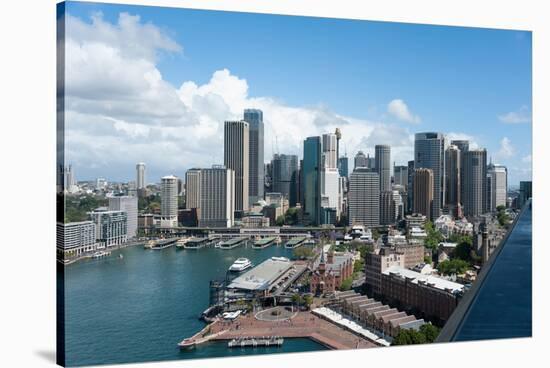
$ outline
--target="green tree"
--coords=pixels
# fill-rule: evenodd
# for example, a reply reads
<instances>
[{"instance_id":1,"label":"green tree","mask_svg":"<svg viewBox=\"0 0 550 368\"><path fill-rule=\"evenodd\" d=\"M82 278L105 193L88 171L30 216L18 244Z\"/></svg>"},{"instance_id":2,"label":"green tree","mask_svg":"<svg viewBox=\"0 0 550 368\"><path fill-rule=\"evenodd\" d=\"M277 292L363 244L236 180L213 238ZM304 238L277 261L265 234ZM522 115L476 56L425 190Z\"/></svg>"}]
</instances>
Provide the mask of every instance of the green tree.
<instances>
[{"instance_id":1,"label":"green tree","mask_svg":"<svg viewBox=\"0 0 550 368\"><path fill-rule=\"evenodd\" d=\"M426 337L422 332L411 329L401 329L396 337L395 336L392 342L392 345L404 345L419 344L423 344L427 342Z\"/></svg>"},{"instance_id":2,"label":"green tree","mask_svg":"<svg viewBox=\"0 0 550 368\"><path fill-rule=\"evenodd\" d=\"M440 262L437 268L439 272L445 275L460 274L464 273L470 266L469 263L461 259L453 259L451 260L447 260Z\"/></svg>"},{"instance_id":3,"label":"green tree","mask_svg":"<svg viewBox=\"0 0 550 368\"><path fill-rule=\"evenodd\" d=\"M293 251L293 257L299 259L307 259L312 257L314 253L313 249L311 247L305 246L301 246L303 247L295 248Z\"/></svg>"},{"instance_id":4,"label":"green tree","mask_svg":"<svg viewBox=\"0 0 550 368\"><path fill-rule=\"evenodd\" d=\"M307 294L302 297L303 301L303 304L308 308L312 305L313 301L313 296L308 294Z\"/></svg>"},{"instance_id":5,"label":"green tree","mask_svg":"<svg viewBox=\"0 0 550 368\"><path fill-rule=\"evenodd\" d=\"M433 250L437 247L439 243L443 241L444 239L443 235L436 229L434 227L432 223L433 222L428 221L425 225L425 230L427 235L424 242L425 247L426 247Z\"/></svg>"},{"instance_id":6,"label":"green tree","mask_svg":"<svg viewBox=\"0 0 550 368\"><path fill-rule=\"evenodd\" d=\"M420 332L425 336L426 340L426 342L431 343L435 341L440 332L440 329L430 323L426 324L425 324L420 327Z\"/></svg>"},{"instance_id":7,"label":"green tree","mask_svg":"<svg viewBox=\"0 0 550 368\"><path fill-rule=\"evenodd\" d=\"M471 262L471 255L472 249L471 245L466 242L461 242L463 243L458 244L455 249L454 252L454 257L463 260L467 262Z\"/></svg>"},{"instance_id":8,"label":"green tree","mask_svg":"<svg viewBox=\"0 0 550 368\"><path fill-rule=\"evenodd\" d=\"M341 282L340 291L343 291L350 290L352 285L353 279L353 277L349 277L345 279Z\"/></svg>"},{"instance_id":9,"label":"green tree","mask_svg":"<svg viewBox=\"0 0 550 368\"><path fill-rule=\"evenodd\" d=\"M355 273L361 272L364 268L364 261L363 259L359 259L354 262L353 271Z\"/></svg>"},{"instance_id":10,"label":"green tree","mask_svg":"<svg viewBox=\"0 0 550 368\"><path fill-rule=\"evenodd\" d=\"M359 251L362 259L365 259L367 254L370 253L372 253L374 249L372 245L369 245L363 244L359 247Z\"/></svg>"},{"instance_id":11,"label":"green tree","mask_svg":"<svg viewBox=\"0 0 550 368\"><path fill-rule=\"evenodd\" d=\"M276 218L276 225L279 226L283 226L285 223L285 216L283 215L281 215Z\"/></svg>"}]
</instances>

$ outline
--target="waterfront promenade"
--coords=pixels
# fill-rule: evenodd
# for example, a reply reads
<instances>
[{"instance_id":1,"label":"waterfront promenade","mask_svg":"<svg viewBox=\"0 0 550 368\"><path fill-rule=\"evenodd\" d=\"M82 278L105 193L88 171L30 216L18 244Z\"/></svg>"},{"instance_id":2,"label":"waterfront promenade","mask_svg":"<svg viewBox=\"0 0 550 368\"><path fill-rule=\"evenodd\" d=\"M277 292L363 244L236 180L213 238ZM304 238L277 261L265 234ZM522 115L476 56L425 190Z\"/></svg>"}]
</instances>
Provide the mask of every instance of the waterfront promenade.
<instances>
[{"instance_id":1,"label":"waterfront promenade","mask_svg":"<svg viewBox=\"0 0 550 368\"><path fill-rule=\"evenodd\" d=\"M286 338L309 338L331 349L344 349L369 348L379 346L372 342L340 327L330 322L320 318L309 312L298 312L290 319L271 321L259 320L252 315L241 316L233 321L229 321L219 320L208 326L202 331L189 339L183 340L189 343L199 344L207 341L224 340L230 340L235 338L250 337L255 337L278 336Z\"/></svg>"}]
</instances>

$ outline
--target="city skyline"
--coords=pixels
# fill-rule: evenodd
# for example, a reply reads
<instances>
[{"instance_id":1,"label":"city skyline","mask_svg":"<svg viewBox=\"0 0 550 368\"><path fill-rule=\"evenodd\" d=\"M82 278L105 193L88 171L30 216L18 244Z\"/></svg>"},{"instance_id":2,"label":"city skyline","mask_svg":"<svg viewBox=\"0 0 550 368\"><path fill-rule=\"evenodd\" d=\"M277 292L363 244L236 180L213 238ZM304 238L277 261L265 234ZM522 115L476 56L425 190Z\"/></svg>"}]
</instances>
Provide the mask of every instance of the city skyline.
<instances>
[{"instance_id":1,"label":"city skyline","mask_svg":"<svg viewBox=\"0 0 550 368\"><path fill-rule=\"evenodd\" d=\"M100 176L116 181L134 180L136 162L147 162L148 182L155 182L168 173L183 177L187 169L223 163L223 151L216 149L222 143L224 121L242 118L243 108L260 108L264 113L265 135L264 162L268 162L274 153L302 155L301 141L308 136L332 133L337 125L342 131L341 153L352 159L359 149L373 157L375 144L389 144L392 149L392 164L404 165L413 158L414 134L421 131L444 132L449 140L468 138L473 148L487 148L489 161L508 166L510 186L517 186L520 180L531 180L531 34L527 32L341 20L216 12L85 3L68 3L66 39L68 70L83 70L78 74L68 73L66 80L66 162L73 165L77 180L90 180ZM320 36L299 32L289 49L302 59L290 58L288 49L282 55L280 81L273 75L262 50L254 66L244 58L221 52L224 57L210 61L212 54L201 44L211 42L211 33L195 40L186 38L192 23L205 20L217 28L235 19L249 20L256 26L265 16L280 24L284 32L268 48L275 54L284 49L295 21L305 22L314 29L322 31L329 23L334 32L326 41L324 58L319 55L321 46L302 47ZM215 33L217 46L235 37L234 54L244 49L243 41L258 41L262 34L241 37L245 27L237 21L229 34ZM439 49L445 36L464 47L465 42L471 43L469 51L480 53L484 47L490 47L474 65L463 57L452 61L456 54L455 46ZM92 72L96 59L89 57L93 51L104 56L100 61L111 63L113 73L120 71L115 84L113 78L99 77ZM377 52L384 44L390 29L395 33L396 50L385 48L386 54ZM410 49L421 41L427 50L413 60ZM145 41L132 48L126 42L137 34ZM387 58L400 58L409 68L408 73ZM353 41L364 37L365 48L353 48ZM128 97L140 105L121 104ZM355 60L346 57L345 51L354 52ZM182 25L175 21L182 17L190 21ZM345 36L351 39L343 45L337 45ZM347 65L349 70L336 69L335 65ZM396 77L404 79L405 83L396 83ZM345 56L347 63L335 61ZM319 82L331 88L320 88ZM507 51L509 59L501 59ZM101 140L99 147L91 143ZM289 77L294 82L289 89Z\"/></svg>"}]
</instances>

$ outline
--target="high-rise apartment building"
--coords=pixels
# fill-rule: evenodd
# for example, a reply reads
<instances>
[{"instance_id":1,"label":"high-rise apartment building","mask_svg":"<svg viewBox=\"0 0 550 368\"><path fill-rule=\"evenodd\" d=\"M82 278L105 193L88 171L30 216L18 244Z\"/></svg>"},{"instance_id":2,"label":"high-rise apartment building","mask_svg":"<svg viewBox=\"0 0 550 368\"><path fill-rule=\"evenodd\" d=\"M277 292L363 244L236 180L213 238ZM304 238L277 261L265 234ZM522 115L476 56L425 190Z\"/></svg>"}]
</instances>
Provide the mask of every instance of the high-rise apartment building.
<instances>
[{"instance_id":1,"label":"high-rise apartment building","mask_svg":"<svg viewBox=\"0 0 550 368\"><path fill-rule=\"evenodd\" d=\"M394 184L403 186L406 192L408 185L408 167L406 166L394 166Z\"/></svg>"},{"instance_id":2,"label":"high-rise apartment building","mask_svg":"<svg viewBox=\"0 0 550 368\"><path fill-rule=\"evenodd\" d=\"M187 209L199 209L201 197L200 196L200 179L201 169L197 168L193 168L186 171L185 182L185 194L186 192L185 200L185 204Z\"/></svg>"},{"instance_id":3,"label":"high-rise apartment building","mask_svg":"<svg viewBox=\"0 0 550 368\"><path fill-rule=\"evenodd\" d=\"M224 125L224 164L226 168L234 171L235 179L235 211L248 211L249 207L249 161L250 157L249 150L249 124L245 121L226 121Z\"/></svg>"},{"instance_id":4,"label":"high-rise apartment building","mask_svg":"<svg viewBox=\"0 0 550 368\"><path fill-rule=\"evenodd\" d=\"M107 210L107 208L100 208L88 213L91 220L95 225L95 235L98 248L104 248L122 244L127 241L127 214L123 211L115 211Z\"/></svg>"},{"instance_id":5,"label":"high-rise apartment building","mask_svg":"<svg viewBox=\"0 0 550 368\"><path fill-rule=\"evenodd\" d=\"M362 225L368 227L376 227L380 225L380 202L379 175L371 169L360 167L351 172L349 185L348 198L349 225Z\"/></svg>"},{"instance_id":6,"label":"high-rise apartment building","mask_svg":"<svg viewBox=\"0 0 550 368\"><path fill-rule=\"evenodd\" d=\"M235 202L235 174L232 169L228 169L223 166L214 166L211 168L201 169L200 178L200 204L199 227L232 227L234 222Z\"/></svg>"},{"instance_id":7,"label":"high-rise apartment building","mask_svg":"<svg viewBox=\"0 0 550 368\"><path fill-rule=\"evenodd\" d=\"M134 238L137 236L138 220L138 198L134 196L113 196L108 199L109 203L108 210L115 211L124 211L127 216L127 231L126 231L128 239Z\"/></svg>"},{"instance_id":8,"label":"high-rise apartment building","mask_svg":"<svg viewBox=\"0 0 550 368\"><path fill-rule=\"evenodd\" d=\"M375 171L379 174L380 180L380 191L382 192L391 190L391 149L389 145L375 145Z\"/></svg>"},{"instance_id":9,"label":"high-rise apartment building","mask_svg":"<svg viewBox=\"0 0 550 368\"><path fill-rule=\"evenodd\" d=\"M439 217L445 201L445 161L444 157L445 141L443 133L434 132L415 133L415 144L414 149L415 169L425 168L431 170L433 175L433 198L431 218L435 219Z\"/></svg>"},{"instance_id":10,"label":"high-rise apartment building","mask_svg":"<svg viewBox=\"0 0 550 368\"><path fill-rule=\"evenodd\" d=\"M487 175L490 181L490 188L488 187L488 191L487 200L488 202L487 209L492 212L496 211L496 208L500 206L506 206L507 202L507 168L501 165L489 164L487 171ZM489 181L488 184L489 187Z\"/></svg>"},{"instance_id":11,"label":"high-rise apartment building","mask_svg":"<svg viewBox=\"0 0 550 368\"><path fill-rule=\"evenodd\" d=\"M470 150L464 153L464 178L463 183L464 187L463 210L465 216L478 216L482 214L486 211L487 204L486 200L487 186L487 153L485 149L479 149L475 150Z\"/></svg>"},{"instance_id":12,"label":"high-rise apartment building","mask_svg":"<svg viewBox=\"0 0 550 368\"><path fill-rule=\"evenodd\" d=\"M256 109L244 109L244 119L249 125L249 203L254 203L264 198L264 180L265 176L264 169L264 133L263 114L262 110Z\"/></svg>"},{"instance_id":13,"label":"high-rise apartment building","mask_svg":"<svg viewBox=\"0 0 550 368\"><path fill-rule=\"evenodd\" d=\"M322 134L321 155L321 168L320 172L321 196L321 207L331 209L335 209L337 218L340 216L339 187L338 156L338 136L335 134Z\"/></svg>"},{"instance_id":14,"label":"high-rise apartment building","mask_svg":"<svg viewBox=\"0 0 550 368\"><path fill-rule=\"evenodd\" d=\"M177 181L178 178L172 175L168 176L161 177L161 215L160 226L166 228L175 227L177 226L178 204Z\"/></svg>"},{"instance_id":15,"label":"high-rise apartment building","mask_svg":"<svg viewBox=\"0 0 550 368\"><path fill-rule=\"evenodd\" d=\"M396 207L395 205L393 191L381 191L380 194L380 225L390 225L395 224L396 218Z\"/></svg>"},{"instance_id":16,"label":"high-rise apartment building","mask_svg":"<svg viewBox=\"0 0 550 368\"><path fill-rule=\"evenodd\" d=\"M136 180L137 188L138 190L143 189L146 187L146 176L145 178L146 172L146 164L142 162L141 162L136 165Z\"/></svg>"},{"instance_id":17,"label":"high-rise apartment building","mask_svg":"<svg viewBox=\"0 0 550 368\"><path fill-rule=\"evenodd\" d=\"M421 214L434 221L432 207L434 204L433 196L434 176L431 169L421 168L419 169L415 169L413 186L414 188L414 196L413 212L417 214Z\"/></svg>"},{"instance_id":18,"label":"high-rise apartment building","mask_svg":"<svg viewBox=\"0 0 550 368\"><path fill-rule=\"evenodd\" d=\"M532 198L532 181L520 181L520 188L518 200L517 207L521 209L526 202L531 198Z\"/></svg>"}]
</instances>

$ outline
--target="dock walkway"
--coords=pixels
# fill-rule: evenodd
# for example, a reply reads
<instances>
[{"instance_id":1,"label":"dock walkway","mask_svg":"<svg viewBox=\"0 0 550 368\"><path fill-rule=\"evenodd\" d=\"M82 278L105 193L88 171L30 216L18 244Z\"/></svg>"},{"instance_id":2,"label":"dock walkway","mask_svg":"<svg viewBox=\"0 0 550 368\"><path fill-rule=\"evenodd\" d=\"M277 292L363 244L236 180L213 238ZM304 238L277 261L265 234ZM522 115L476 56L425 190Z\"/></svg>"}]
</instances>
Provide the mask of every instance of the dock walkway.
<instances>
[{"instance_id":1,"label":"dock walkway","mask_svg":"<svg viewBox=\"0 0 550 368\"><path fill-rule=\"evenodd\" d=\"M240 317L233 321L229 321L219 320L208 326L204 330L192 337L183 341L178 345L181 347L190 346L194 346L206 341L225 340L272 336L276 336L284 338L309 338L331 349L343 349L366 348L377 347L375 343L359 336L317 316L309 312L298 312L295 317L290 320L274 321L264 321L258 320L251 314ZM201 333L208 328L208 335Z\"/></svg>"}]
</instances>

